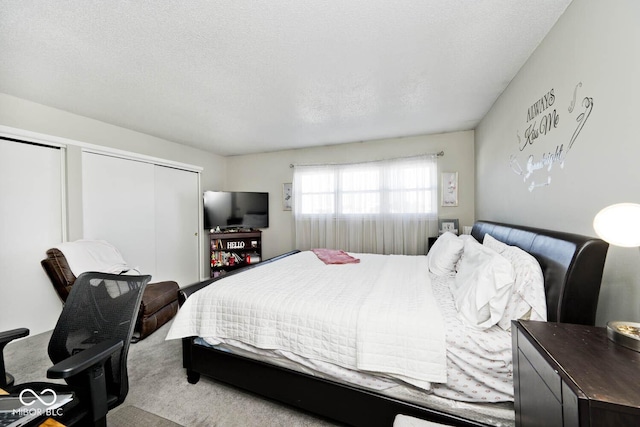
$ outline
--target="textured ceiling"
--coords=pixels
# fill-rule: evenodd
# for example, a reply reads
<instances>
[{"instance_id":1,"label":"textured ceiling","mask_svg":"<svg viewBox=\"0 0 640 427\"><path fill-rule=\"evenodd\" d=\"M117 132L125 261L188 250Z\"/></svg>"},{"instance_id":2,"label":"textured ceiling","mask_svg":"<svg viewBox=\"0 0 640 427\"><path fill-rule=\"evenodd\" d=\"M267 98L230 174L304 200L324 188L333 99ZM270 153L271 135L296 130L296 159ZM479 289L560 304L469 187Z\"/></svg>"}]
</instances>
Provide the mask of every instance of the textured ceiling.
<instances>
[{"instance_id":1,"label":"textured ceiling","mask_svg":"<svg viewBox=\"0 0 640 427\"><path fill-rule=\"evenodd\" d=\"M284 0L176 1L0 0L0 92L220 154L231 155L404 136L473 129L558 19L572 0Z\"/></svg>"}]
</instances>

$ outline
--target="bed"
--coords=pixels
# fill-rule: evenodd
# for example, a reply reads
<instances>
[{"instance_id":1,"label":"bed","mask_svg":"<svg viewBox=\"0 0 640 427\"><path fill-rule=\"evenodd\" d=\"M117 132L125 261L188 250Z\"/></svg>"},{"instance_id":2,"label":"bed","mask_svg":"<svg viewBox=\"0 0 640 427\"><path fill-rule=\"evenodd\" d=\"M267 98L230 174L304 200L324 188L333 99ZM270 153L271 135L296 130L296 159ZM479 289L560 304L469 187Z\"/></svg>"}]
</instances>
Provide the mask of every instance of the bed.
<instances>
[{"instance_id":1,"label":"bed","mask_svg":"<svg viewBox=\"0 0 640 427\"><path fill-rule=\"evenodd\" d=\"M461 390L442 385L442 368L451 380L450 349L444 367L437 334L415 326L416 321L405 322L399 330L393 323L403 321L405 311L428 312L433 310L425 296L434 295L438 301L451 282L441 282L435 278L429 291L423 291L421 286L401 284L406 291L393 293L379 288L378 282L392 282L399 276L406 276L411 283L410 264L416 264L417 271L424 271L423 257L396 257L388 261L373 255L359 254L353 257L367 269L363 282L374 282L363 305L356 314L347 306L343 316L347 325L326 326L327 345L312 355L312 364L298 359L296 354L261 354L261 350L279 346L283 340L292 342L294 347L308 338L301 334L293 338L278 331L285 329L275 318L275 334L251 340L257 325L239 326L234 322L238 313L215 314L218 328L223 322L241 336L248 336L247 343L221 338L204 340L189 331L200 331L206 320L182 320L180 325L173 325L168 338L183 337L183 361L189 383L196 383L202 375L349 425L392 426L398 414L447 424L476 426L497 425L513 425L513 405L500 387L513 387L504 376L499 380L504 383L487 392L491 399L488 403L450 396ZM574 234L485 221L474 223L471 235L478 243L493 241L522 249L535 258L540 270L547 321L594 325L603 267L608 247L602 240ZM240 283L248 283L245 295L233 296L239 304L252 309L262 301L270 301L271 283L253 284L266 275L275 281L286 280L277 269L284 264L297 275L296 284L301 282L297 264L313 256L308 253L293 251L226 276L209 280L183 288L180 297L183 304L191 297L190 305L200 304L207 312L216 302L201 296L212 289L223 293ZM335 279L338 296L324 309L334 318L340 305L359 298L350 285L354 280L346 267ZM419 336L420 344L398 338L398 332L413 328ZM458 327L445 315L445 324L434 329L448 335ZM496 337L510 336L506 325L501 331L497 324L486 330ZM312 316L319 316L323 309L310 305L302 308ZM402 314L386 313L386 307L402 305ZM323 270L319 268L306 271L310 281ZM412 294L409 302L396 302L399 294ZM408 354L409 361L390 358L395 354ZM296 320L296 331L307 329L307 324ZM329 330L339 330L341 335L335 339L327 335ZM335 365L324 363L329 355L340 361ZM347 370L348 379L335 372L336 367ZM377 368L383 361L391 367L383 372ZM263 288L265 293L252 303L252 294L259 294ZM392 262L396 270L377 266ZM363 311L370 314L366 322L360 321ZM511 349L501 346L502 358ZM301 286L301 292L308 292L313 286ZM315 295L306 293L306 300L316 300ZM471 338L485 335L471 331ZM510 379L510 365L503 375ZM357 333L342 331L357 327ZM289 301L290 294L277 304ZM315 324L319 320L314 317L310 322ZM451 309L440 307L443 313ZM435 320L425 317L430 324ZM364 335L373 339L364 341ZM278 313L288 313L280 308Z\"/></svg>"}]
</instances>

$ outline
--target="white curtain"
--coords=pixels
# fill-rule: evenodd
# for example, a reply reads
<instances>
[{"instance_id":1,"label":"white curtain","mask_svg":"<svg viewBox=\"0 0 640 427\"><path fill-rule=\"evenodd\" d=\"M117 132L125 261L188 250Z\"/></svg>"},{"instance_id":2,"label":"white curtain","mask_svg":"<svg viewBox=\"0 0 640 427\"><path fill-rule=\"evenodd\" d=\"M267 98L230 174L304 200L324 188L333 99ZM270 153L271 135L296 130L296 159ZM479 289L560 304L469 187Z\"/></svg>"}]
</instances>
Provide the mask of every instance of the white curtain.
<instances>
[{"instance_id":1,"label":"white curtain","mask_svg":"<svg viewBox=\"0 0 640 427\"><path fill-rule=\"evenodd\" d=\"M340 249L353 252L387 254L426 254L428 247L428 237L437 235L437 166L436 155L423 156L354 164L295 166L293 184L293 210L295 221L296 247L300 249L325 248Z\"/></svg>"}]
</instances>

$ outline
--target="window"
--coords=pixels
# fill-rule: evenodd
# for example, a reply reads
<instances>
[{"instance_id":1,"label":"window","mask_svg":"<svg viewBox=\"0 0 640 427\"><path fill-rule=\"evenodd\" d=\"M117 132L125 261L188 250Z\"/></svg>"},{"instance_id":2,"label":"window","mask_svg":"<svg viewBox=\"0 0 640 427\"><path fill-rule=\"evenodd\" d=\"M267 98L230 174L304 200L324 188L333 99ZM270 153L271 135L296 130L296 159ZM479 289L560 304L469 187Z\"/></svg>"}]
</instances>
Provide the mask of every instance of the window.
<instances>
[{"instance_id":1,"label":"window","mask_svg":"<svg viewBox=\"0 0 640 427\"><path fill-rule=\"evenodd\" d=\"M415 159L403 159L392 161L357 164L296 167L294 185L297 202L297 215L332 215L336 217L355 215L398 214L431 214L436 212L437 186L435 168L435 162L420 162Z\"/></svg>"},{"instance_id":2,"label":"window","mask_svg":"<svg viewBox=\"0 0 640 427\"><path fill-rule=\"evenodd\" d=\"M326 247L347 250L360 250L376 253L421 253L424 247L420 240L426 241L431 230L437 229L437 166L435 156L425 156L355 164L296 166L293 179L294 199L294 215L296 222L296 243L299 248ZM417 242L412 249L407 249L407 241Z\"/></svg>"},{"instance_id":3,"label":"window","mask_svg":"<svg viewBox=\"0 0 640 427\"><path fill-rule=\"evenodd\" d=\"M301 214L332 214L336 212L335 201L335 182L334 175L331 171L313 170L307 170L309 171L297 173L295 180L294 189L299 187L298 196L299 203L296 206Z\"/></svg>"}]
</instances>

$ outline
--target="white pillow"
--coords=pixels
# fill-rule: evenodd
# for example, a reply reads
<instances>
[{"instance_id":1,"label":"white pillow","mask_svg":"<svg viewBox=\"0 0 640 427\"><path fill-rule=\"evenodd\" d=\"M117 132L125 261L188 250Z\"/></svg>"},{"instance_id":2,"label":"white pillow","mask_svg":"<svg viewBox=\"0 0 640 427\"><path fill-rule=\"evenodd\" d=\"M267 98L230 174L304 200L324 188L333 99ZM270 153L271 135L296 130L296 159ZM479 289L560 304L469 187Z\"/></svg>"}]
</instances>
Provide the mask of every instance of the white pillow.
<instances>
[{"instance_id":1,"label":"white pillow","mask_svg":"<svg viewBox=\"0 0 640 427\"><path fill-rule=\"evenodd\" d=\"M509 261L496 252L484 246L472 239L467 239L464 244L464 253L459 266L454 282L456 287L452 290L460 318L471 327L479 329L486 329L496 324L501 320L510 297L515 275L512 265Z\"/></svg>"},{"instance_id":2,"label":"white pillow","mask_svg":"<svg viewBox=\"0 0 640 427\"><path fill-rule=\"evenodd\" d=\"M515 273L515 280L511 297L506 305L504 314L498 325L507 332L511 327L511 320L526 318L526 319L547 321L547 309L543 274L540 266L536 259L530 254L519 248L514 246L507 246L501 255L511 262Z\"/></svg>"},{"instance_id":3,"label":"white pillow","mask_svg":"<svg viewBox=\"0 0 640 427\"><path fill-rule=\"evenodd\" d=\"M484 237L483 244L485 246L495 251L501 255L504 251L509 245L494 238L494 237L487 233Z\"/></svg>"},{"instance_id":4,"label":"white pillow","mask_svg":"<svg viewBox=\"0 0 640 427\"><path fill-rule=\"evenodd\" d=\"M472 235L466 234L463 234L458 236L458 238L464 242L465 241L468 239L475 239Z\"/></svg>"},{"instance_id":5,"label":"white pillow","mask_svg":"<svg viewBox=\"0 0 640 427\"><path fill-rule=\"evenodd\" d=\"M454 234L450 232L445 232L438 238L430 249L427 255L427 261L429 269L432 273L441 276L450 275L454 273L456 264L460 258L464 245L463 241Z\"/></svg>"}]
</instances>

